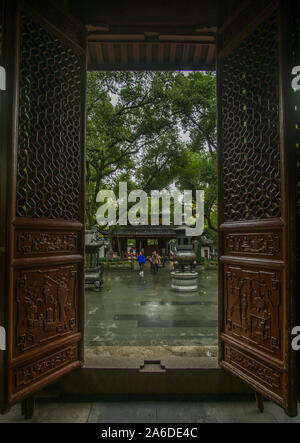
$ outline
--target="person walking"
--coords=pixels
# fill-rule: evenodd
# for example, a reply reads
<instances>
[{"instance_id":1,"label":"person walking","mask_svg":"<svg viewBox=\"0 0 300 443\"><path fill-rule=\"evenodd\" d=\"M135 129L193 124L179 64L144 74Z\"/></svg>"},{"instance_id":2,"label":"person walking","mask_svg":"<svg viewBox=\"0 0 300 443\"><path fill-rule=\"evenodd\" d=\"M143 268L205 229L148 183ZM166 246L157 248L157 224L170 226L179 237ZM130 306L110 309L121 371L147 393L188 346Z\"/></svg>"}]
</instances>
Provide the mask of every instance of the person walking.
<instances>
[{"instance_id":1,"label":"person walking","mask_svg":"<svg viewBox=\"0 0 300 443\"><path fill-rule=\"evenodd\" d=\"M151 272L154 272L154 265L152 261L152 254L149 259Z\"/></svg>"},{"instance_id":2,"label":"person walking","mask_svg":"<svg viewBox=\"0 0 300 443\"><path fill-rule=\"evenodd\" d=\"M158 267L160 263L160 258L158 254L154 251L151 258L151 262L153 266L153 270L155 274L156 273L158 272Z\"/></svg>"},{"instance_id":3,"label":"person walking","mask_svg":"<svg viewBox=\"0 0 300 443\"><path fill-rule=\"evenodd\" d=\"M138 256L138 261L140 269L139 274L141 276L143 276L144 275L143 268L145 264L145 257L142 251L141 250Z\"/></svg>"}]
</instances>

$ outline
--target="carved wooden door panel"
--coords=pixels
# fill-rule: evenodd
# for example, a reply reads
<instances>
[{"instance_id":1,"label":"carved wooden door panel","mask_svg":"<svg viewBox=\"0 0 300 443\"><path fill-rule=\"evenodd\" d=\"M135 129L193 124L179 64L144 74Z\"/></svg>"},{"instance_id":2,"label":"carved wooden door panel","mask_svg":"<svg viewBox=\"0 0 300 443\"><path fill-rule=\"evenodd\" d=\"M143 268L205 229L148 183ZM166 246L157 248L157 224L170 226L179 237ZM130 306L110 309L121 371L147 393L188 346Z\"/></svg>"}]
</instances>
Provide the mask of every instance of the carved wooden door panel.
<instances>
[{"instance_id":1,"label":"carved wooden door panel","mask_svg":"<svg viewBox=\"0 0 300 443\"><path fill-rule=\"evenodd\" d=\"M294 153L295 145L291 139L292 127L288 117L292 112L290 78L291 41L286 37L292 34L292 23L287 23L290 17L289 2L251 2L233 15L230 22L224 22L219 31L218 44L218 87L219 177L220 213L219 244L220 263L219 270L219 301L220 305L219 328L219 364L239 377L253 387L255 391L276 402L290 415L296 414L295 389L293 385L293 357L291 347L291 329L293 325L293 306L295 271L294 216L295 212L294 187Z\"/></svg>"},{"instance_id":2,"label":"carved wooden door panel","mask_svg":"<svg viewBox=\"0 0 300 443\"><path fill-rule=\"evenodd\" d=\"M5 99L6 123L1 155L7 172L5 223L2 227L1 249L4 266L1 297L7 315L4 320L7 336L7 348L1 369L5 376L2 400L5 407L25 398L66 373L81 366L82 362L84 280L83 275L84 231L84 144L86 53L86 41L85 30L71 18L48 2L27 1L6 2L4 30L4 62L7 73L7 89Z\"/></svg>"}]
</instances>

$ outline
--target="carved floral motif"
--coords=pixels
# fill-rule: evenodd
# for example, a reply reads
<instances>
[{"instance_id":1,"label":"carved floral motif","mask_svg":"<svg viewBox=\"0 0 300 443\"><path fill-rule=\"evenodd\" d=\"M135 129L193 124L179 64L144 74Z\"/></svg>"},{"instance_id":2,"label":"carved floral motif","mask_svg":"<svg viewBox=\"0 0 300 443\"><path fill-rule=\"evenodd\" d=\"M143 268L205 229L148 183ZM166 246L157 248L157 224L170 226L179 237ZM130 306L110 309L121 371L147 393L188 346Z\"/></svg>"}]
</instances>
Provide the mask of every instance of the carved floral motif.
<instances>
[{"instance_id":1,"label":"carved floral motif","mask_svg":"<svg viewBox=\"0 0 300 443\"><path fill-rule=\"evenodd\" d=\"M36 254L55 253L75 253L77 250L77 234L73 232L69 233L57 233L49 232L51 233L39 232L22 232L17 235L16 240L16 253L22 256Z\"/></svg>"},{"instance_id":2,"label":"carved floral motif","mask_svg":"<svg viewBox=\"0 0 300 443\"><path fill-rule=\"evenodd\" d=\"M38 380L42 375L47 374L67 364L77 360L77 347L74 345L68 348L61 351L55 353L47 357L34 362L14 371L15 383L15 387L17 390L23 388L32 383Z\"/></svg>"},{"instance_id":3,"label":"carved floral motif","mask_svg":"<svg viewBox=\"0 0 300 443\"><path fill-rule=\"evenodd\" d=\"M275 370L264 365L256 360L237 350L231 347L226 345L225 350L225 360L229 363L236 367L245 371L252 377L257 379L264 385L279 392L281 387L280 378L280 374Z\"/></svg>"},{"instance_id":4,"label":"carved floral motif","mask_svg":"<svg viewBox=\"0 0 300 443\"><path fill-rule=\"evenodd\" d=\"M227 254L245 254L269 256L274 257L280 255L280 236L275 233L263 233L233 234L229 233L225 235L225 250Z\"/></svg>"}]
</instances>

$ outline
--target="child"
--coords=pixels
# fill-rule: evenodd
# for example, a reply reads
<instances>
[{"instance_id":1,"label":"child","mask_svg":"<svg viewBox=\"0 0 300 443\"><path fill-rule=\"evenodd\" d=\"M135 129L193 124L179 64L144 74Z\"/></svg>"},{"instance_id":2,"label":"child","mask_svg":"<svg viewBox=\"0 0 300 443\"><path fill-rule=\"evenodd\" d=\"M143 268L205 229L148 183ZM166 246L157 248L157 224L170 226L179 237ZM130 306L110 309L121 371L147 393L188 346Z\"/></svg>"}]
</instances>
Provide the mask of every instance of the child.
<instances>
[{"instance_id":1,"label":"child","mask_svg":"<svg viewBox=\"0 0 300 443\"><path fill-rule=\"evenodd\" d=\"M143 269L145 262L145 257L142 251L141 250L138 257L138 261L140 269L139 275L142 276L144 275L143 270Z\"/></svg>"}]
</instances>

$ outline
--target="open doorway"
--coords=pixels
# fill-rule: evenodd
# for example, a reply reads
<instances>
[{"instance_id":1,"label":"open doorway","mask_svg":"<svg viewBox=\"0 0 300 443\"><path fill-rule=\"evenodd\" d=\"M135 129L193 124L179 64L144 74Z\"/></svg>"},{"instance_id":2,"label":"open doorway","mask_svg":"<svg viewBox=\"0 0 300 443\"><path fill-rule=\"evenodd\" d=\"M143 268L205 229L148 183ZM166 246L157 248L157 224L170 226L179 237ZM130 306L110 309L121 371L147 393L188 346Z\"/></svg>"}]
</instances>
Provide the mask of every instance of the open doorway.
<instances>
[{"instance_id":1,"label":"open doorway","mask_svg":"<svg viewBox=\"0 0 300 443\"><path fill-rule=\"evenodd\" d=\"M87 104L86 174L86 282L85 357L87 364L100 356L105 357L157 359L162 358L205 358L216 364L218 334L217 315L217 153L216 130L216 72L192 71L100 71L88 73ZM203 227L183 240L183 244L192 243L193 267L196 277L196 287L173 288L172 274L176 268L176 252L178 221L175 215L176 198L181 199L183 224L187 218L183 199L186 192L192 191L193 214L196 208L195 194L200 190L204 193ZM137 221L132 216L134 201L129 196L124 215L121 211L121 187L125 183L128 197L132 191L147 193L147 217L137 209ZM109 208L101 209L108 201L104 196L102 201L97 193L104 190L115 194L115 220L109 223L99 222L100 212L108 218ZM154 217L152 197L157 190L160 194L158 213ZM162 205L167 194L171 196L168 215ZM95 283L88 275L98 269L99 281ZM140 268L140 254L146 262ZM158 259L155 267L152 262L156 254Z\"/></svg>"},{"instance_id":2,"label":"open doorway","mask_svg":"<svg viewBox=\"0 0 300 443\"><path fill-rule=\"evenodd\" d=\"M15 9L14 2L4 2L8 9L3 28L3 62L6 74L4 141L0 146L3 157L2 230L3 289L1 293L2 321L7 333L7 355L0 363L7 390L1 398L4 405L10 405L31 395L51 382L81 366L83 362L84 320L83 315L84 293L84 151L85 115L84 102L87 59L90 70L113 70L122 65L122 69L207 69L213 62L218 8L206 16L214 2L207 8L195 1L195 9L168 8L160 15L153 9L152 17L134 7L125 13L113 5L105 19L105 8L89 5L79 18L86 28L40 3L36 12L33 2L21 1ZM227 2L222 2L218 31L217 61L218 65L219 211L219 365L243 380L259 393L277 402L291 414L295 413L294 356L289 344L296 311L293 304L296 284L295 166L294 119L290 109L295 109L293 93L289 81L296 44L290 40L292 28L296 40L298 23L290 23L290 19L300 16L292 12L291 2L244 3L238 10ZM134 384L139 380L153 390L138 364ZM182 382L181 371L171 390L178 393L178 386L191 384ZM85 375L90 380L89 371L78 371L80 388ZM164 377L164 392L170 392L169 377ZM222 383L213 386L224 385L224 371L217 370ZM158 243L146 246L160 246L157 233L151 238ZM189 16L179 24L179 20L186 11ZM113 373L110 386L115 389L115 377ZM89 53L85 49L87 28ZM125 385L119 378L121 393ZM130 232L129 240L136 239ZM115 134L121 129L117 124Z\"/></svg>"}]
</instances>

